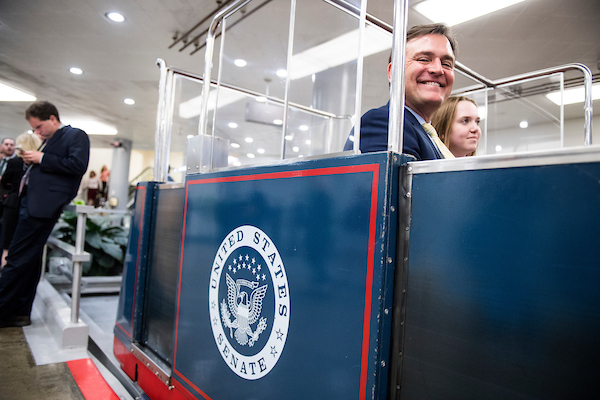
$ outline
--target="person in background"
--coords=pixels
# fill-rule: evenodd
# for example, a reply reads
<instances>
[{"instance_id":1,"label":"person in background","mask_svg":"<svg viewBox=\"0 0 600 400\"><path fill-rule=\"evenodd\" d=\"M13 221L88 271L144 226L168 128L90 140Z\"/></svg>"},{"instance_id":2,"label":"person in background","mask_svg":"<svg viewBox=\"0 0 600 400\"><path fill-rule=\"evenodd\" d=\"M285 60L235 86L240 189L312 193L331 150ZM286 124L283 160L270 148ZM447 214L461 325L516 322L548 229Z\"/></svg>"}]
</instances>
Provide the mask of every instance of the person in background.
<instances>
[{"instance_id":1,"label":"person in background","mask_svg":"<svg viewBox=\"0 0 600 400\"><path fill-rule=\"evenodd\" d=\"M454 80L454 71L456 43L446 25L442 24L417 25L408 30L406 40L404 129L402 153L410 154L418 160L427 160L447 158L455 158L440 140L437 134L430 124L432 115L450 95ZM377 109L373 109L364 114L361 119L360 138L360 149L362 153L381 151L387 151L388 147L389 103ZM354 138L352 130L344 147L344 151L352 149ZM391 83L391 57L387 69L388 79Z\"/></svg>"},{"instance_id":2,"label":"person in background","mask_svg":"<svg viewBox=\"0 0 600 400\"><path fill-rule=\"evenodd\" d=\"M3 210L2 217L2 256L0 269L5 266L8 249L16 227L18 219L20 201L18 192L21 179L24 173L24 163L20 156L9 160L1 181L1 185L4 193L2 199ZM21 152L37 150L41 144L40 138L36 135L24 133L17 137L16 146L21 149L15 153L19 156Z\"/></svg>"},{"instance_id":3,"label":"person in background","mask_svg":"<svg viewBox=\"0 0 600 400\"><path fill-rule=\"evenodd\" d=\"M54 105L46 101L36 101L27 108L25 116L35 133L43 139L43 143L39 151L25 151L20 155L28 167L19 185L19 192L21 199L18 222L8 252L7 262L0 277L0 327L19 327L31 324L30 316L38 282L41 274L42 254L44 246L65 205L71 201L77 193L81 179L88 167L90 147L88 135L83 131L61 123L58 111Z\"/></svg>"},{"instance_id":4,"label":"person in background","mask_svg":"<svg viewBox=\"0 0 600 400\"><path fill-rule=\"evenodd\" d=\"M103 165L100 172L100 179L102 184L101 191L101 196L105 198L105 199L108 198L108 180L110 175L110 171L108 169L106 165Z\"/></svg>"},{"instance_id":5,"label":"person in background","mask_svg":"<svg viewBox=\"0 0 600 400\"><path fill-rule=\"evenodd\" d=\"M431 123L438 133L439 137L452 153L455 157L474 156L477 148L481 134L481 130L479 126L480 119L476 102L468 97L463 96L449 97L434 115Z\"/></svg>"},{"instance_id":6,"label":"person in background","mask_svg":"<svg viewBox=\"0 0 600 400\"><path fill-rule=\"evenodd\" d=\"M0 183L2 178L2 177L7 168L8 162L16 156L15 151L15 143L14 139L10 138L4 138L0 145ZM0 200L4 195L4 189L0 185ZM0 202L0 217L3 211L3 206L1 201ZM0 232L2 231L1 222L0 224ZM1 235L0 237L0 243L1 241Z\"/></svg>"},{"instance_id":7,"label":"person in background","mask_svg":"<svg viewBox=\"0 0 600 400\"><path fill-rule=\"evenodd\" d=\"M87 201L88 205L94 206L96 202L96 198L98 194L101 184L100 179L96 175L95 171L90 171L89 178L87 182Z\"/></svg>"}]
</instances>

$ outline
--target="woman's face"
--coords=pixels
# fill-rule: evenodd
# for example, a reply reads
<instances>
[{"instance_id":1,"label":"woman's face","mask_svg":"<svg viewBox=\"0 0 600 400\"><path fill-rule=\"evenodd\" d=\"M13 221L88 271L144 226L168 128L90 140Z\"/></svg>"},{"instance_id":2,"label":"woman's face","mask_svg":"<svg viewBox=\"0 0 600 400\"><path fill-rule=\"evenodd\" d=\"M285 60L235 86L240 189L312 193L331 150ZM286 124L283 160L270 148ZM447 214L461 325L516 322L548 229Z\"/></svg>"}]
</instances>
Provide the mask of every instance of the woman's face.
<instances>
[{"instance_id":1,"label":"woman's face","mask_svg":"<svg viewBox=\"0 0 600 400\"><path fill-rule=\"evenodd\" d=\"M481 131L479 127L480 120L477 108L474 104L468 101L459 101L456 107L456 111L450 134L449 149L456 157L463 157L470 153L474 152L477 148L479 139L481 135Z\"/></svg>"}]
</instances>

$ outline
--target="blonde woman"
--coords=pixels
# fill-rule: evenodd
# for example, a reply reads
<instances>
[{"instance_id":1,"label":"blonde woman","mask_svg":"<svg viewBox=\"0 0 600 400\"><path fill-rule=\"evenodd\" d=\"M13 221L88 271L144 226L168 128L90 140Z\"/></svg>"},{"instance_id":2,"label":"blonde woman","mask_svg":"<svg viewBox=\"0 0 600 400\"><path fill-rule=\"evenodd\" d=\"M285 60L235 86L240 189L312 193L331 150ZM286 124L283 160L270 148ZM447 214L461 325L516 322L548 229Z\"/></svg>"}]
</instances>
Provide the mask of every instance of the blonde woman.
<instances>
[{"instance_id":1,"label":"blonde woman","mask_svg":"<svg viewBox=\"0 0 600 400\"><path fill-rule=\"evenodd\" d=\"M24 163L20 156L23 151L37 150L41 144L40 138L35 134L24 133L16 138L16 150L17 156L8 161L7 167L1 181L4 192L2 200L3 209L2 218L2 252L1 267L3 268L5 264L9 246L14 234L18 219L20 201L19 196L19 188L21 179L24 173L23 166Z\"/></svg>"},{"instance_id":2,"label":"blonde woman","mask_svg":"<svg viewBox=\"0 0 600 400\"><path fill-rule=\"evenodd\" d=\"M479 126L480 119L476 102L468 97L463 96L449 97L435 113L432 118L431 124L436 130L441 140L455 157L474 156L477 148L481 134L481 130Z\"/></svg>"}]
</instances>

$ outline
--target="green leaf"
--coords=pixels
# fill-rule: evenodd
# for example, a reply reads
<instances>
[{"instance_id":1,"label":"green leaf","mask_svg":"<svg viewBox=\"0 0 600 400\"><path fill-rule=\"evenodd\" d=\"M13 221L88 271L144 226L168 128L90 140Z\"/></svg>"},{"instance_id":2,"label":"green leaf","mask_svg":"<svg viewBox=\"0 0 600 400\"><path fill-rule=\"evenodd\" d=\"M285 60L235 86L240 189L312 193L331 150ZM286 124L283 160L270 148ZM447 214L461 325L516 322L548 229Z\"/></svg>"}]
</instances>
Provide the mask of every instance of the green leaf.
<instances>
[{"instance_id":1,"label":"green leaf","mask_svg":"<svg viewBox=\"0 0 600 400\"><path fill-rule=\"evenodd\" d=\"M86 243L90 245L92 247L98 249L102 248L101 247L102 238L99 232L91 232L87 231L85 237Z\"/></svg>"},{"instance_id":2,"label":"green leaf","mask_svg":"<svg viewBox=\"0 0 600 400\"><path fill-rule=\"evenodd\" d=\"M123 261L124 252L123 252L122 248L118 244L106 242L107 241L102 241L101 243L101 247L104 252L121 262Z\"/></svg>"}]
</instances>

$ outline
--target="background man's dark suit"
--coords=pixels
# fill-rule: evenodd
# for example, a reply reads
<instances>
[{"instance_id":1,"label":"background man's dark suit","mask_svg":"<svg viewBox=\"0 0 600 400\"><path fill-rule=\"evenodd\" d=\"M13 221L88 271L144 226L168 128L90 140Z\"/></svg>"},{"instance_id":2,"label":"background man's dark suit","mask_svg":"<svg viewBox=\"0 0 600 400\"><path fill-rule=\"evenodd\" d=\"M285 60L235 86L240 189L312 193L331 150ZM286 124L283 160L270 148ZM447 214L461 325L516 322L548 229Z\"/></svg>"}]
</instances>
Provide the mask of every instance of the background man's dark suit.
<instances>
[{"instance_id":1,"label":"background man's dark suit","mask_svg":"<svg viewBox=\"0 0 600 400\"><path fill-rule=\"evenodd\" d=\"M80 181L87 168L89 160L89 139L85 131L67 126L62 126L47 141L43 149L44 154L40 164L33 164L29 176L29 182L22 195L18 222L5 267L0 278L0 321L7 321L14 317L29 317L37 285L41 272L41 259L43 247L64 206L77 194Z\"/></svg>"},{"instance_id":2,"label":"background man's dark suit","mask_svg":"<svg viewBox=\"0 0 600 400\"><path fill-rule=\"evenodd\" d=\"M389 103L379 108L370 110L361 117L361 138L360 149L362 153L381 151L387 151L388 139ZM441 155L428 136L421 125L415 117L409 110L405 108L404 113L403 144L402 153L413 155L418 160L423 160L442 159ZM353 142L348 138L343 150L353 150ZM353 129L349 137L354 135Z\"/></svg>"}]
</instances>

